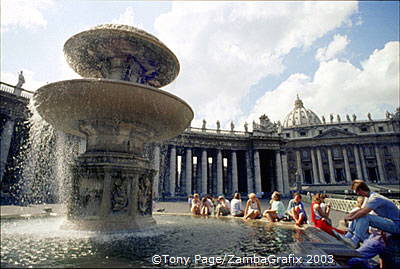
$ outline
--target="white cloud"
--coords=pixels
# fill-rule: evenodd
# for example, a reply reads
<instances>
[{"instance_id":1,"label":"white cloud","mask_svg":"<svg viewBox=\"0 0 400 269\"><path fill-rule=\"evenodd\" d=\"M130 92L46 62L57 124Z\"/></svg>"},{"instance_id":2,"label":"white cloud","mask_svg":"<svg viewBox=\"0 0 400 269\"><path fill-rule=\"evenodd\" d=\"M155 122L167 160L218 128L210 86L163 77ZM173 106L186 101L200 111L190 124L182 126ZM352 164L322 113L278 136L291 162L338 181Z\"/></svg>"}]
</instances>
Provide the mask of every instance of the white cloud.
<instances>
[{"instance_id":1,"label":"white cloud","mask_svg":"<svg viewBox=\"0 0 400 269\"><path fill-rule=\"evenodd\" d=\"M293 48L305 48L309 46L316 40L336 28L344 24L357 9L357 2L298 2L294 3L282 2L192 2L173 2L171 11L158 17L155 23L156 35L163 42L176 54L181 64L181 71L175 83L165 88L186 100L194 109L196 118L194 122L198 122L204 118L210 123L210 128L215 127L216 120L221 120L221 127L228 127L231 120L235 120L236 126L244 124L237 121L245 114L240 109L241 100L249 94L250 88L268 75L278 75L284 70L283 59Z\"/></svg>"},{"instance_id":2,"label":"white cloud","mask_svg":"<svg viewBox=\"0 0 400 269\"><path fill-rule=\"evenodd\" d=\"M36 27L40 27L44 28L47 26L47 22L43 14L43 10L47 9L53 5L53 0L34 0L36 1L28 0L1 0L1 31L6 31L12 27L21 27L31 29Z\"/></svg>"},{"instance_id":3,"label":"white cloud","mask_svg":"<svg viewBox=\"0 0 400 269\"><path fill-rule=\"evenodd\" d=\"M112 23L115 24L121 24L134 26L139 28L143 28L143 25L141 24L136 24L134 20L134 12L132 8L133 7L129 7L118 17L120 18L112 20Z\"/></svg>"},{"instance_id":4,"label":"white cloud","mask_svg":"<svg viewBox=\"0 0 400 269\"><path fill-rule=\"evenodd\" d=\"M338 34L336 34L333 38L332 42L326 47L324 48L319 48L317 51L315 58L319 61L326 61L330 60L334 58L346 48L350 41L348 40L347 36L343 36Z\"/></svg>"},{"instance_id":5,"label":"white cloud","mask_svg":"<svg viewBox=\"0 0 400 269\"><path fill-rule=\"evenodd\" d=\"M388 42L383 49L374 51L367 60L361 63L362 68L360 69L348 62L340 61L336 59L330 61L322 62L312 78L302 74L293 74L285 81L280 84L274 91L265 93L263 97L259 99L255 107L247 120L257 119L261 114L266 113L273 120L283 120L293 107L297 92L299 94L306 108L313 110L317 115L326 117L330 114L340 114L343 120L346 114L354 114L358 115L358 119L365 119L369 111L375 119L384 118L385 107L391 107L393 111L399 104L400 73L399 66L400 46L398 41L394 42Z\"/></svg>"}]
</instances>

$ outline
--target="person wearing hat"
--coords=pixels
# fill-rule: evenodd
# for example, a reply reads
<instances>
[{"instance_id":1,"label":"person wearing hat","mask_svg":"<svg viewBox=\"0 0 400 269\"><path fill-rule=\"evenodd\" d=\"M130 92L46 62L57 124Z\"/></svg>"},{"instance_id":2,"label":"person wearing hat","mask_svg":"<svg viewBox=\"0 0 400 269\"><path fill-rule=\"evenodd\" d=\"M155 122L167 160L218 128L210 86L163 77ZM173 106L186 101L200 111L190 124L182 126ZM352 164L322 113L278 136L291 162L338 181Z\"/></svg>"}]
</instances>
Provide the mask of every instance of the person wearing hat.
<instances>
[{"instance_id":1,"label":"person wearing hat","mask_svg":"<svg viewBox=\"0 0 400 269\"><path fill-rule=\"evenodd\" d=\"M230 214L230 205L229 201L225 199L225 197L221 195L221 196L218 197L218 204L216 208L216 216L226 216Z\"/></svg>"}]
</instances>

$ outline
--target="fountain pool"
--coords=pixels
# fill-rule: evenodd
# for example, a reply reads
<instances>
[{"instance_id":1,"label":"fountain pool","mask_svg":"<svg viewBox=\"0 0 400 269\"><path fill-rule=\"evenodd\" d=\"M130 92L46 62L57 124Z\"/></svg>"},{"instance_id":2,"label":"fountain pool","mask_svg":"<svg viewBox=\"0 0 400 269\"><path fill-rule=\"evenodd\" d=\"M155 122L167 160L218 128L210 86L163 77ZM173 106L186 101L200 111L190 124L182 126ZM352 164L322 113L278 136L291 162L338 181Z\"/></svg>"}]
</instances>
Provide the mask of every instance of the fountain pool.
<instances>
[{"instance_id":1,"label":"fountain pool","mask_svg":"<svg viewBox=\"0 0 400 269\"><path fill-rule=\"evenodd\" d=\"M165 255L187 257L193 258L197 255L208 257L229 255L244 256L267 256L271 254L279 254L289 251L289 244L302 238L302 230L285 229L267 223L255 222L245 223L239 219L225 218L218 219L182 216L154 215L157 225L144 229L128 232L100 233L88 231L73 231L61 229L64 218L58 217L41 218L25 220L1 220L1 267L136 267L154 267L152 260L153 255Z\"/></svg>"}]
</instances>

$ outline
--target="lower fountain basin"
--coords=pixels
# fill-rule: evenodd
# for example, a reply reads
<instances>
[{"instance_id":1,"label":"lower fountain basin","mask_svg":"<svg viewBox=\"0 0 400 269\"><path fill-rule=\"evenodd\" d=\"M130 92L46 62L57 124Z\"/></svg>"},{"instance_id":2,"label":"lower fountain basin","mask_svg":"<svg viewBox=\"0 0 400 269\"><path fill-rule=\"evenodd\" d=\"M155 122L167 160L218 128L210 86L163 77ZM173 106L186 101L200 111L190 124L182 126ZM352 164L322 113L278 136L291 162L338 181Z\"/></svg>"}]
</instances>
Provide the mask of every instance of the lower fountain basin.
<instances>
[{"instance_id":1,"label":"lower fountain basin","mask_svg":"<svg viewBox=\"0 0 400 269\"><path fill-rule=\"evenodd\" d=\"M189 126L194 115L192 110L188 104L179 98L162 90L136 83L103 79L74 79L47 84L36 91L35 96L35 104L40 115L54 127L67 133L83 137L88 136L87 132L102 133L122 137L122 140L131 136L139 136L144 137L149 141L160 141L172 138L183 132Z\"/></svg>"},{"instance_id":2,"label":"lower fountain basin","mask_svg":"<svg viewBox=\"0 0 400 269\"><path fill-rule=\"evenodd\" d=\"M152 258L156 255L169 255L173 257L191 257L191 266L203 267L212 263L211 258L208 264L194 263L195 255L206 257L224 257L224 255L234 255L240 257L278 255L290 251L290 244L303 239L302 231L284 228L266 223L252 222L244 223L241 219L231 218L220 219L183 216L165 216L156 215L157 226L132 232L103 233L76 231L70 231L59 229L64 219L60 218L53 218L22 220L1 220L1 267L8 267L83 267L102 267L106 268L117 267L125 268L129 267L136 268L140 267L153 268L157 265L163 267L168 266L163 260L158 264L153 263ZM178 264L169 263L172 268ZM189 266L177 266L181 268Z\"/></svg>"}]
</instances>

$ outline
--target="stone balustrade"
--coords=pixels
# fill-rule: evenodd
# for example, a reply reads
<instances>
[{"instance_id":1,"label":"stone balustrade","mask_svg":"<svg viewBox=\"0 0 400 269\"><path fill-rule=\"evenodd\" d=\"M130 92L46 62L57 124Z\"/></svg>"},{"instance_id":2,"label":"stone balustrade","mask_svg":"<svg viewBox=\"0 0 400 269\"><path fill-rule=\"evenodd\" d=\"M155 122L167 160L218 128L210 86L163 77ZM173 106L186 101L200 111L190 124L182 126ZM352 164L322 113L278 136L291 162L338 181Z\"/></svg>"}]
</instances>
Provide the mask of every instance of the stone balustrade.
<instances>
[{"instance_id":1,"label":"stone balustrade","mask_svg":"<svg viewBox=\"0 0 400 269\"><path fill-rule=\"evenodd\" d=\"M326 198L325 200L326 202L331 204L331 209L343 212L349 213L356 205L356 200L339 199L335 198ZM400 200L396 199L391 199L392 202L399 208L400 208ZM305 195L301 199L305 202L311 203L311 199Z\"/></svg>"},{"instance_id":2,"label":"stone balustrade","mask_svg":"<svg viewBox=\"0 0 400 269\"><path fill-rule=\"evenodd\" d=\"M20 96L26 99L31 99L34 93L34 92L23 89L3 82L0 82L0 91L1 91L16 95L16 96Z\"/></svg>"},{"instance_id":3,"label":"stone balustrade","mask_svg":"<svg viewBox=\"0 0 400 269\"><path fill-rule=\"evenodd\" d=\"M198 128L194 127L190 127L186 129L186 132L192 132L203 133L221 135L234 135L245 136L249 136L250 134L249 132L230 130L225 130L219 129L221 130L216 129Z\"/></svg>"},{"instance_id":4,"label":"stone balustrade","mask_svg":"<svg viewBox=\"0 0 400 269\"><path fill-rule=\"evenodd\" d=\"M326 202L331 204L331 208L335 210L345 212L347 213L351 211L356 205L356 201L354 200L349 200L330 198L326 198ZM395 203L398 208L400 208L400 200L392 199L390 200Z\"/></svg>"}]
</instances>

